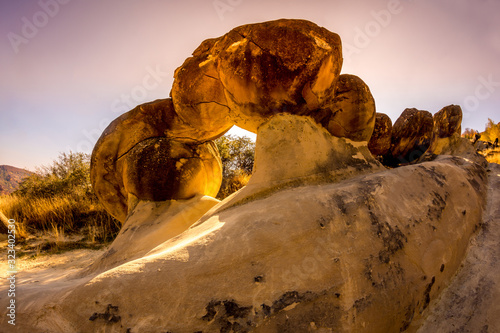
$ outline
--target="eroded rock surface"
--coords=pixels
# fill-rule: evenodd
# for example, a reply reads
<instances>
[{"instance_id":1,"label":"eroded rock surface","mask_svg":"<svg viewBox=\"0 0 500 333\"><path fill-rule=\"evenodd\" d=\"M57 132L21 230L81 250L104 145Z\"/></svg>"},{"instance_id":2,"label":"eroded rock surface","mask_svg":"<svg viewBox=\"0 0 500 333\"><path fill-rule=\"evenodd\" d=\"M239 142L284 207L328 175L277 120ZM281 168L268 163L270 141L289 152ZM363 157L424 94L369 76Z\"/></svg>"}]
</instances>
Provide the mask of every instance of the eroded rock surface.
<instances>
[{"instance_id":1,"label":"eroded rock surface","mask_svg":"<svg viewBox=\"0 0 500 333\"><path fill-rule=\"evenodd\" d=\"M224 128L233 123L256 134L258 126L272 115L283 112L298 114L308 114L317 111L333 93L335 81L339 75L342 63L341 41L338 35L305 20L284 20L280 20L246 25L235 28L222 37L204 41L176 72L172 92L175 108L181 118L188 122L193 118L199 118L199 127Z\"/></svg>"},{"instance_id":2,"label":"eroded rock surface","mask_svg":"<svg viewBox=\"0 0 500 333\"><path fill-rule=\"evenodd\" d=\"M376 113L376 116L373 133L368 143L368 147L371 153L375 156L383 156L387 154L391 146L392 126L392 122L390 118L386 114L382 113Z\"/></svg>"},{"instance_id":3,"label":"eroded rock surface","mask_svg":"<svg viewBox=\"0 0 500 333\"><path fill-rule=\"evenodd\" d=\"M430 112L407 108L392 128L389 152L384 154L384 161L400 168L386 169L369 151L368 140L381 151L387 149L389 121L380 115L378 128L374 101L366 84L354 75L339 75L342 62L339 36L303 20L280 20L237 27L222 37L205 41L176 72L171 98L144 104L112 121L97 143L92 156L91 178L97 194L107 210L124 223L121 232L101 258L89 268L63 281L45 281L40 285L18 284L24 291L18 296L17 327L20 332L332 332L409 332L442 330L441 317L462 329L498 327L498 310L485 295L494 288L493 274L486 269L468 284L471 289L485 281L487 288L476 288L475 299L484 299L485 316L470 320L469 311L447 311L450 301L436 301L460 268L471 239L484 223L491 228L497 212L498 180L487 176L485 161L468 142L456 139L461 113L458 106L446 107L433 118ZM234 124L258 133L254 173L247 186L221 202L211 198L220 184L220 159L211 140L221 135ZM488 238L489 264L497 266L494 238ZM450 321L449 313L460 315L456 321ZM478 326L486 315L488 326ZM7 296L0 286L0 300ZM488 186L488 205L483 219ZM425 321L431 310L437 313Z\"/></svg>"},{"instance_id":4,"label":"eroded rock surface","mask_svg":"<svg viewBox=\"0 0 500 333\"><path fill-rule=\"evenodd\" d=\"M198 131L180 118L175 111L171 99L164 99L140 105L114 120L105 130L94 147L91 160L91 181L97 196L108 212L123 223L129 211L129 194L133 195L140 200L154 200L183 199L197 194L216 195L222 179L222 167L217 149L208 141L203 141L207 135ZM180 190L185 192L176 194Z\"/></svg>"},{"instance_id":5,"label":"eroded rock surface","mask_svg":"<svg viewBox=\"0 0 500 333\"><path fill-rule=\"evenodd\" d=\"M334 93L331 100L327 102L327 106L332 113L328 120L327 129L333 136L340 137L344 137L354 141L369 141L372 134L375 122L375 102L367 85L357 76L344 74L339 76L335 86Z\"/></svg>"},{"instance_id":6,"label":"eroded rock surface","mask_svg":"<svg viewBox=\"0 0 500 333\"><path fill-rule=\"evenodd\" d=\"M328 177L308 183L310 170L299 163L287 165L302 182L262 191L235 203L236 194L215 206L186 231L160 244L141 257L99 274L85 277L66 289L47 295L38 295L35 302L20 301L19 322L32 329L66 332L132 329L146 331L218 332L227 329L253 332L314 331L329 330L345 332L397 332L409 329L428 313L430 304L448 284L460 266L471 236L481 223L487 185L486 171L478 164L458 156L441 156L432 161L390 170L372 169L372 173L357 172L336 181ZM325 165L315 171L326 175L335 174L337 169L357 167L351 160L358 158L363 166L373 158L364 144L365 153L348 140L335 138L335 150L347 152L336 156L340 159L329 171ZM154 222L147 233L151 235L172 217L166 208L164 218L144 219L144 213L132 214L126 224L137 227L147 221ZM309 136L321 138L328 132L309 118L288 115L280 116L310 128ZM281 145L290 151L286 154L301 156L303 148L292 135L283 135ZM285 134L277 123L273 125L261 130ZM111 304L115 321L103 320ZM275 156L275 160L259 165L278 165L283 157ZM155 216L155 211L139 202L136 209L150 211ZM318 166L322 165L323 155L318 154Z\"/></svg>"},{"instance_id":7,"label":"eroded rock surface","mask_svg":"<svg viewBox=\"0 0 500 333\"><path fill-rule=\"evenodd\" d=\"M409 109L406 108L394 124L392 129L391 146L390 150L384 159L384 163L391 166L395 166L407 164L417 160L426 152L429 147L431 141L433 130L433 117L431 113L427 111L418 110L414 108Z\"/></svg>"}]
</instances>

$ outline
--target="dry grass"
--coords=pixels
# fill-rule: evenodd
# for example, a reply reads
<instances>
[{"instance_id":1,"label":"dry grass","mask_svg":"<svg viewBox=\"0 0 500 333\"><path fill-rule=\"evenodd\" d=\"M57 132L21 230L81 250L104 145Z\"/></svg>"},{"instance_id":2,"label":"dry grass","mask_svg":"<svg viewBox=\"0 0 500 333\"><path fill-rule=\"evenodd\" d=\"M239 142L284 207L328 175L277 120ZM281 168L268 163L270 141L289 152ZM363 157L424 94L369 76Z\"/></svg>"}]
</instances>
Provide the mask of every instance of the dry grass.
<instances>
[{"instance_id":1,"label":"dry grass","mask_svg":"<svg viewBox=\"0 0 500 333\"><path fill-rule=\"evenodd\" d=\"M86 239L92 242L107 242L113 239L119 230L120 226L119 222L111 217L98 202L85 197L68 194L50 198L14 195L4 196L0 197L0 211L9 219L15 219L19 235L26 237L28 234L40 231L53 234L56 240L64 240L65 234L69 234L82 233Z\"/></svg>"}]
</instances>

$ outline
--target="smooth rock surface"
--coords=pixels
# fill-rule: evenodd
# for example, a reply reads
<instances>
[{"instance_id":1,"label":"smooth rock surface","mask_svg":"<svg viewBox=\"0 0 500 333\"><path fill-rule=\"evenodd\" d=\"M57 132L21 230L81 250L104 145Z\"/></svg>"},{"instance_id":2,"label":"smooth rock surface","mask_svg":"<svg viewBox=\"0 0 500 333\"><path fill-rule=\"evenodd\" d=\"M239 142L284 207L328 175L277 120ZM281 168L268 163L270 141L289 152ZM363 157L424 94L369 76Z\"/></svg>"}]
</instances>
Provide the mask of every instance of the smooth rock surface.
<instances>
[{"instance_id":1,"label":"smooth rock surface","mask_svg":"<svg viewBox=\"0 0 500 333\"><path fill-rule=\"evenodd\" d=\"M387 332L412 331L411 322L417 322L428 314L430 304L448 284L459 268L473 234L481 223L487 185L486 171L473 161L457 156L441 156L434 161L366 174L355 174L336 182L303 182L247 199L235 205L231 197L215 206L186 231L162 243L142 257L99 274L83 277L50 294L32 291L19 297L18 319L20 331L88 332L154 332L158 331L189 332L251 331L256 332L338 331L343 332ZM165 226L172 214L143 221L144 214L131 215L126 224L133 225L156 221ZM289 156L301 156L302 148L293 137L284 136ZM316 135L323 135L325 130L311 120L296 117L296 121L316 129ZM352 151L352 143L336 138L336 151ZM343 164L338 160L331 170L321 169L328 175ZM346 168L355 156L346 153ZM300 170L302 163L285 166ZM281 164L279 155L273 164ZM321 166L323 158L320 154L318 160Z\"/></svg>"}]
</instances>

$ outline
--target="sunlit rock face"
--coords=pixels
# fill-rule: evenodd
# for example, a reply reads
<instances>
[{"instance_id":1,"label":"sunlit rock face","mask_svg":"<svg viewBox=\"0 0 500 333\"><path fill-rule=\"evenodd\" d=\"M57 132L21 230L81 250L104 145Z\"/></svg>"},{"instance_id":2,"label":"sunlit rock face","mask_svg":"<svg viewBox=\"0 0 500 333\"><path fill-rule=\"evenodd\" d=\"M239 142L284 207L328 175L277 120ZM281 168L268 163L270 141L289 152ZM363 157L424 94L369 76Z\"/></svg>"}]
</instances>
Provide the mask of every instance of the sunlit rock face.
<instances>
[{"instance_id":1,"label":"sunlit rock face","mask_svg":"<svg viewBox=\"0 0 500 333\"><path fill-rule=\"evenodd\" d=\"M140 105L114 120L104 131L93 150L91 161L91 180L97 196L108 212L120 221L124 222L135 200L129 200L132 194L132 199L160 201L170 199L187 199L198 194L213 196L217 195L222 179L222 167L218 151L210 140L203 141L205 134L199 132L190 125L181 120L174 109L172 99L164 99Z\"/></svg>"},{"instance_id":2,"label":"sunlit rock face","mask_svg":"<svg viewBox=\"0 0 500 333\"><path fill-rule=\"evenodd\" d=\"M113 121L98 141L92 155L91 180L99 198L108 211L124 223L115 241L94 264L65 281L48 281L19 295L18 330L33 332L413 332L429 323L425 321L460 268L472 238L487 218L495 216L496 201L486 201L487 190L498 194L498 179L487 173L488 165L467 141L456 139L462 112L455 106L446 107L433 118L430 112L407 108L391 129L390 120L375 113L375 102L366 83L354 75L340 75L341 49L339 36L304 20L280 20L237 27L222 37L204 41L176 72L171 98L143 104ZM254 173L247 186L220 202L213 198L221 182L221 162L213 141L235 124L257 133ZM374 155L393 168L387 169Z\"/></svg>"},{"instance_id":3,"label":"sunlit rock face","mask_svg":"<svg viewBox=\"0 0 500 333\"><path fill-rule=\"evenodd\" d=\"M341 38L336 34L305 20L283 20L274 21L240 26L221 37L203 42L175 73L175 78L171 94L177 111L184 120L189 122L193 117L200 119L198 126L221 129L233 124L256 133L259 126L272 115L282 112L298 114L309 114L317 112L334 92L336 80L339 76L342 64Z\"/></svg>"},{"instance_id":4,"label":"sunlit rock face","mask_svg":"<svg viewBox=\"0 0 500 333\"><path fill-rule=\"evenodd\" d=\"M307 116L278 115L263 124L258 133L255 180L246 187L215 206L209 203L200 205L201 197L191 201L165 202L140 201L124 224L125 231L118 236L111 249L79 283L50 297L58 300L56 308L43 303L43 298L23 308L22 313L44 312L46 319L35 324L37 328L46 328L52 320L58 320L65 332L111 330L119 331L122 326L140 331L219 332L230 328L234 331L270 332L330 330L344 332L385 332L414 331L429 312L431 303L449 283L459 268L468 247L470 238L481 223L487 185L486 169L473 161L459 156L442 155L428 162L387 170L371 156L366 144L331 136L327 130ZM109 322L98 316L91 320L92 315L109 312L108 303L113 306L116 322ZM179 225L185 230L168 239ZM178 218L180 212L185 212L184 227ZM298 157L307 152L307 159L302 161ZM270 149L275 143L280 155ZM292 135L298 132L305 133L302 138ZM280 175L278 169L288 169Z\"/></svg>"}]
</instances>

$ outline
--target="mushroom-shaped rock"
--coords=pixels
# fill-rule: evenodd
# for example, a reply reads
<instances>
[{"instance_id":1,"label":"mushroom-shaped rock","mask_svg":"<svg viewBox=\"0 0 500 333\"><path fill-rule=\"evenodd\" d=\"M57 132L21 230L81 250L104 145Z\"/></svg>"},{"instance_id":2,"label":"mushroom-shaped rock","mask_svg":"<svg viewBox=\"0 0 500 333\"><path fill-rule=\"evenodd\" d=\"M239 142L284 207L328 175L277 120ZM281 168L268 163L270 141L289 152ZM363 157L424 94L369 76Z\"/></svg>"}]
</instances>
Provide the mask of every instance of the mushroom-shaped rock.
<instances>
[{"instance_id":1,"label":"mushroom-shaped rock","mask_svg":"<svg viewBox=\"0 0 500 333\"><path fill-rule=\"evenodd\" d=\"M148 139L163 137L192 144L200 143L207 136L207 132L200 132L183 121L176 113L171 99L164 99L141 105L115 119L105 130L94 147L91 159L91 181L96 194L100 201L108 212L121 222L125 221L128 211L128 192L124 185L123 170L125 160L124 156L140 143ZM211 188L219 187L221 176L213 178ZM162 173L162 169L156 170L150 169L151 173ZM219 159L216 149L214 159ZM161 167L160 162L156 166Z\"/></svg>"},{"instance_id":2,"label":"mushroom-shaped rock","mask_svg":"<svg viewBox=\"0 0 500 333\"><path fill-rule=\"evenodd\" d=\"M432 137L433 129L433 117L431 113L427 111L418 110L414 108L409 108L404 110L392 127L391 146L389 153L384 157L384 163L391 166L394 166L411 163L421 157L428 149Z\"/></svg>"},{"instance_id":3,"label":"mushroom-shaped rock","mask_svg":"<svg viewBox=\"0 0 500 333\"><path fill-rule=\"evenodd\" d=\"M376 115L375 108L375 102L371 93L367 85L358 77L354 75L344 74L340 75L335 85L333 98L329 102L327 107L331 110L332 114L329 119L327 126L328 131L333 135L337 137L344 137L354 141L368 141L372 134L375 122Z\"/></svg>"},{"instance_id":4,"label":"mushroom-shaped rock","mask_svg":"<svg viewBox=\"0 0 500 333\"><path fill-rule=\"evenodd\" d=\"M184 121L191 123L193 118L199 118L198 127L229 127L231 122L243 128L256 133L258 127L272 115L283 112L298 114L306 114L316 112L331 94L342 65L341 42L338 35L305 20L281 20L239 26L220 38L204 41L176 72L171 95L174 101L176 110Z\"/></svg>"},{"instance_id":5,"label":"mushroom-shaped rock","mask_svg":"<svg viewBox=\"0 0 500 333\"><path fill-rule=\"evenodd\" d=\"M373 133L368 143L368 147L371 153L375 156L381 156L385 155L389 151L391 144L392 126L392 122L389 116L383 113L376 113L376 117L375 122Z\"/></svg>"}]
</instances>

